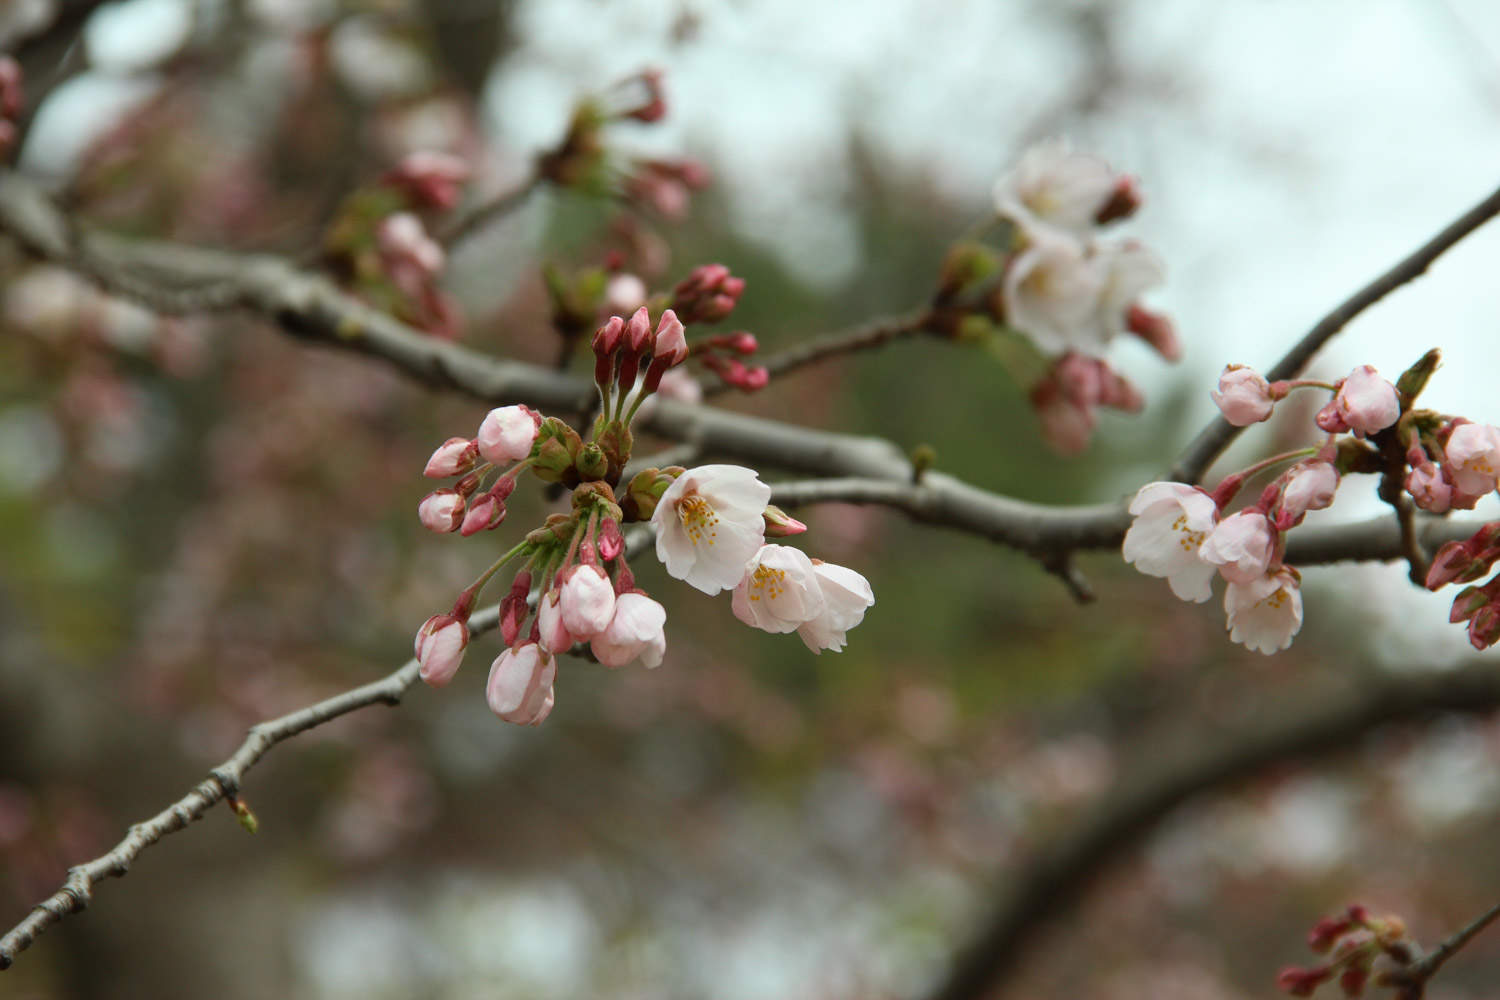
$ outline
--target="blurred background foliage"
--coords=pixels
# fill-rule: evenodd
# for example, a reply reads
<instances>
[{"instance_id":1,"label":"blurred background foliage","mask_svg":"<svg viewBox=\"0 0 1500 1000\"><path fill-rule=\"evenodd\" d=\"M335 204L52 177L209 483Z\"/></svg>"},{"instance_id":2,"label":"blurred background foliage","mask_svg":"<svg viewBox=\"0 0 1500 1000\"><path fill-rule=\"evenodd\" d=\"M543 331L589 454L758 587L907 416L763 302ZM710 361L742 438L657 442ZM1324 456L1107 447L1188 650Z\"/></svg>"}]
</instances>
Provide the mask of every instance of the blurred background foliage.
<instances>
[{"instance_id":1,"label":"blurred background foliage","mask_svg":"<svg viewBox=\"0 0 1500 1000\"><path fill-rule=\"evenodd\" d=\"M805 511L808 548L869 576L878 601L843 654L813 657L795 639L758 634L640 559L642 582L669 607L669 655L655 672L563 664L554 716L540 729L509 728L488 714L479 688L498 640L482 639L450 689L415 689L397 712L373 708L295 739L256 768L245 790L262 832L248 838L223 809L162 845L19 960L3 985L22 997L868 997L921 995L1014 872L1172 733L1214 733L1329 679L1368 671L1373 602L1314 573L1307 625L1292 651L1268 660L1227 644L1216 609L1182 604L1105 552L1079 560L1102 599L1082 607L1029 559L880 510L834 506ZM409 655L412 630L490 561L492 544L423 533L413 515L432 446L477 424L483 407L413 385L373 360L309 349L242 315L163 320L0 246L0 261L0 895L12 923L79 862L182 793L260 720L386 673ZM0 31L27 69L34 118L20 165L51 178L75 210L119 232L307 255L345 194L414 148L446 148L477 164L479 192L504 190L528 170L527 127L555 142L571 102L654 59L666 67L670 106L701 107L727 19L798 30L794 9L770 3L563 3L587 28L634 26L615 57L570 63L547 5L486 0L57 3L5 8ZM1266 997L1315 918L1356 898L1401 913L1420 937L1434 939L1495 899L1496 726L1454 719L1420 731L1381 731L1314 769L1284 769L1179 811L1043 937L1005 996ZM618 130L620 145L701 155L724 183L697 195L687 220L644 224L661 265L641 272L662 289L700 263L723 261L748 284L733 321L770 350L925 302L946 246L988 209L984 191L945 164L892 156L878 134L886 108L832 68L846 94L836 159L807 163L788 196L816 221L820 186L832 196L856 265L821 273L806 261L830 250L801 230L769 244L724 139L639 125ZM1145 415L1110 419L1085 457L1062 461L1041 446L1023 391L981 347L921 339L807 370L724 406L936 449L939 468L1001 493L1052 504L1109 500L1154 475L1199 423L1203 383L1157 376ZM1002 3L1007 51L1032 41L1058 54L1034 88L1004 95L1005 125L978 116L966 133L994 127L989 170L1013 158L1026 136L1072 131L1129 153L1151 146L1109 128L1194 107L1194 72L1167 61L1143 75L1128 56L1147 3ZM449 272L469 347L550 365L557 352L539 265L596 266L617 242L618 205L547 188L454 257ZM747 147L766 142L774 82L726 72L707 101ZM1483 940L1438 981L1433 997L1483 996L1500 958ZM522 485L503 533L543 515L546 496ZM1173 284L1163 300L1188 320L1212 293ZM830 50L859 50L862 9L835 3L847 33ZM901 69L919 107L931 50ZM944 16L998 31L981 5L955 4ZM1184 338L1216 366L1213 335L1186 321ZM818 40L765 35L754 46L816 52ZM936 16L897 4L870 21ZM1147 233L1174 265L1170 226ZM1146 192L1174 211L1143 160ZM1273 19L1287 4L1244 4ZM1304 4L1354 19L1352 6ZM1122 344L1127 370L1147 355ZM674 60L701 68L679 83Z\"/></svg>"}]
</instances>

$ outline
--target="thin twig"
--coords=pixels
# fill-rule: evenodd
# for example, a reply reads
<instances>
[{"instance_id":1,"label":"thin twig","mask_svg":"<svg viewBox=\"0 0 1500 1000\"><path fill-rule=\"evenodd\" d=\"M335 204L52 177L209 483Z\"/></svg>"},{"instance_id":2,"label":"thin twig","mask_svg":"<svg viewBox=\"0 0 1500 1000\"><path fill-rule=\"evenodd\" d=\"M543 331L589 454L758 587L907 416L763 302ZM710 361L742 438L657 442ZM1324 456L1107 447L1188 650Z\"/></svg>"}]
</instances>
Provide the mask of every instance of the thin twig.
<instances>
[{"instance_id":1,"label":"thin twig","mask_svg":"<svg viewBox=\"0 0 1500 1000\"><path fill-rule=\"evenodd\" d=\"M849 330L827 334L767 356L762 364L773 378L828 359L882 346L894 340L920 333L927 329L931 316L930 310L925 309L904 315L877 320ZM699 382L706 397L718 395L731 387L717 376L707 375Z\"/></svg>"},{"instance_id":2,"label":"thin twig","mask_svg":"<svg viewBox=\"0 0 1500 1000\"><path fill-rule=\"evenodd\" d=\"M444 246L451 248L466 240L495 220L516 210L543 184L543 177L534 171L523 183L470 210L441 231L439 239Z\"/></svg>"},{"instance_id":3,"label":"thin twig","mask_svg":"<svg viewBox=\"0 0 1500 1000\"><path fill-rule=\"evenodd\" d=\"M65 882L54 894L35 906L28 916L0 938L0 971L10 967L16 955L31 945L40 934L69 915L84 910L92 900L94 886L107 878L124 876L137 855L169 834L183 829L204 816L218 801L237 795L246 773L275 746L291 737L349 713L375 704L396 705L418 678L418 663L413 659L384 678L341 693L278 718L255 724L235 753L216 768L186 796L149 819L131 826L126 837L104 855L69 869ZM494 629L498 622L498 606L476 612L469 621L471 636Z\"/></svg>"},{"instance_id":4,"label":"thin twig","mask_svg":"<svg viewBox=\"0 0 1500 1000\"><path fill-rule=\"evenodd\" d=\"M1322 346L1362 312L1396 289L1422 275L1438 257L1500 212L1500 189L1497 189L1419 248L1355 293L1326 315L1265 374L1271 382L1294 378ZM1215 417L1187 447L1167 475L1168 480L1195 484L1244 429L1231 425L1221 417Z\"/></svg>"},{"instance_id":5,"label":"thin twig","mask_svg":"<svg viewBox=\"0 0 1500 1000\"><path fill-rule=\"evenodd\" d=\"M1500 903L1496 903L1473 921L1449 937L1436 948L1408 967L1388 976L1395 982L1405 985L1414 985L1420 990L1437 972L1440 968L1472 939L1500 916Z\"/></svg>"}]
</instances>

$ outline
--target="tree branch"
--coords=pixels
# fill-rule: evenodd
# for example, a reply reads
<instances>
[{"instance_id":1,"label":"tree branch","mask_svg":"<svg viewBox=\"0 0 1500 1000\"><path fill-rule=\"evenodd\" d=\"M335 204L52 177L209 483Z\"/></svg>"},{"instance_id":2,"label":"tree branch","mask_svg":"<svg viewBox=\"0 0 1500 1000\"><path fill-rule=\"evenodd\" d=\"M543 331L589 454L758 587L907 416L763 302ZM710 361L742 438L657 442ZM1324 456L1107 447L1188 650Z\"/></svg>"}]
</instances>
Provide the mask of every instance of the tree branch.
<instances>
[{"instance_id":1,"label":"tree branch","mask_svg":"<svg viewBox=\"0 0 1500 1000\"><path fill-rule=\"evenodd\" d=\"M831 333L782 350L764 359L763 366L773 378L834 357L879 347L891 341L927 331L932 318L931 310L923 309L905 315L877 320L846 331ZM700 381L705 397L711 397L727 390L731 387L717 376L709 375Z\"/></svg>"},{"instance_id":2,"label":"tree branch","mask_svg":"<svg viewBox=\"0 0 1500 1000\"><path fill-rule=\"evenodd\" d=\"M1362 312L1399 287L1421 276L1438 257L1500 212L1500 189L1497 189L1419 248L1355 293L1326 315L1264 375L1271 382L1294 378L1322 346ZM1216 458L1224 452L1244 428L1234 427L1221 417L1215 417L1186 448L1166 477L1171 482L1197 483Z\"/></svg>"},{"instance_id":3,"label":"tree branch","mask_svg":"<svg viewBox=\"0 0 1500 1000\"><path fill-rule=\"evenodd\" d=\"M523 182L515 187L468 211L442 230L439 239L446 246L452 248L474 235L495 220L519 209L544 182L542 175L533 171Z\"/></svg>"},{"instance_id":4,"label":"tree branch","mask_svg":"<svg viewBox=\"0 0 1500 1000\"><path fill-rule=\"evenodd\" d=\"M1500 903L1497 903L1467 925L1442 942L1439 946L1406 967L1382 973L1381 982L1401 987L1400 997L1404 1000L1420 1000L1424 993L1426 985L1439 969L1474 937L1500 916Z\"/></svg>"},{"instance_id":5,"label":"tree branch","mask_svg":"<svg viewBox=\"0 0 1500 1000\"><path fill-rule=\"evenodd\" d=\"M1155 756L1155 764L1125 766L1121 772L1140 776L1107 796L1072 830L1043 847L1028 862L1006 873L999 905L930 996L930 1000L973 1000L991 994L1015 968L1026 947L1050 919L1064 912L1081 898L1114 860L1178 806L1194 796L1248 779L1272 766L1348 748L1355 739L1381 725L1422 721L1443 713L1490 713L1500 708L1500 675L1490 663L1445 673L1407 674L1363 681L1332 697L1291 697L1284 706L1257 713L1241 725L1198 733Z\"/></svg>"}]
</instances>

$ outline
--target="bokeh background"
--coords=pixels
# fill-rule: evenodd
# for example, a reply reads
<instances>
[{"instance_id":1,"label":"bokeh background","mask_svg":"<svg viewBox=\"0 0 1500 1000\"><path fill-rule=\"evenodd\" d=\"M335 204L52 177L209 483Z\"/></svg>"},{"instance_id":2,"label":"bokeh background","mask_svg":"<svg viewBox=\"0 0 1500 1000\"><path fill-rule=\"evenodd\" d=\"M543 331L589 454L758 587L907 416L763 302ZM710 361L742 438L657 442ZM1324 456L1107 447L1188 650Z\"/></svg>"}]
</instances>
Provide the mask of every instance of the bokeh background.
<instances>
[{"instance_id":1,"label":"bokeh background","mask_svg":"<svg viewBox=\"0 0 1500 1000\"><path fill-rule=\"evenodd\" d=\"M1147 204L1128 229L1164 256L1170 278L1150 302L1176 318L1186 357L1170 368L1139 344L1119 343L1109 359L1148 391L1143 415L1108 418L1088 453L1062 461L1042 448L1023 391L983 349L922 339L806 371L725 406L937 448L941 468L1008 495L1056 504L1112 500L1155 476L1213 411L1206 391L1226 361L1265 367L1323 312L1442 227L1500 180L1500 8L1483 0L978 0L942 2L341 0L12 0L0 8L0 43L24 62L32 103L18 160L85 216L119 232L306 255L347 192L416 147L455 150L479 167L476 196L507 189L561 133L575 101L651 64L666 70L668 119L611 130L621 151L700 158L716 177L684 221L648 224L662 288L697 264L721 260L749 282L734 321L774 348L925 302L946 246L989 211L989 187L1031 140L1060 134L1140 177ZM31 997L910 997L928 989L1014 872L1122 779L1164 731L1205 733L1342 675L1449 668L1471 657L1440 596L1413 594L1399 566L1309 570L1304 630L1291 651L1269 660L1228 644L1217 607L1184 605L1104 552L1080 560L1101 600L1082 608L1032 562L987 543L869 508L809 510L809 547L870 577L878 601L843 654L812 657L795 639L756 634L643 559L642 582L669 607L668 660L651 673L565 663L554 716L536 730L499 724L479 691L497 640L481 640L455 684L342 720L275 750L245 787L262 832L250 838L222 811L149 851L84 914L49 932L2 980L8 995ZM79 862L179 795L234 748L247 725L388 672L409 655L412 630L491 560L488 542L428 535L412 517L430 448L475 426L484 408L412 385L374 361L309 349L244 316L163 320L0 246L0 923L10 926ZM1315 917L1356 899L1400 913L1424 941L1438 938L1496 900L1500 727L1455 719L1376 733L1315 766L1285 769L1178 811L1040 939L1002 993L1006 997L1269 997ZM1393 376L1432 345L1448 357L1427 393L1432 406L1492 422L1500 229L1469 238L1422 279L1356 321L1313 367L1327 378L1366 362ZM467 346L545 364L557 355L539 268L597 264L616 238L617 204L548 188L454 255L446 284L464 306ZM1488 996L1500 950L1481 938L1437 980L1432 997ZM1247 433L1229 463L1297 440L1305 415ZM1374 513L1373 484L1349 482L1329 519ZM540 517L547 498L523 488L510 523Z\"/></svg>"}]
</instances>

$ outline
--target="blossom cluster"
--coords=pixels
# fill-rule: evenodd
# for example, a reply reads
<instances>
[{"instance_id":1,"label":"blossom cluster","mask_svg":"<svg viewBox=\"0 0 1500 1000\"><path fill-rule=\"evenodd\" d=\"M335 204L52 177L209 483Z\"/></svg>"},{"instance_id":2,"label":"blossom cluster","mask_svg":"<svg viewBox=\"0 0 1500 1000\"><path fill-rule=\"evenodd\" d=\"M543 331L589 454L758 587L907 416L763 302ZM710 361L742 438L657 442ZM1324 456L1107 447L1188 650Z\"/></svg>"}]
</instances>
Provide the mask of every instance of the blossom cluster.
<instances>
[{"instance_id":1,"label":"blossom cluster","mask_svg":"<svg viewBox=\"0 0 1500 1000\"><path fill-rule=\"evenodd\" d=\"M1144 404L1139 392L1105 363L1101 357L1114 337L1126 331L1140 337L1170 362L1178 359L1181 350L1170 319L1140 304L1140 296L1164 280L1164 268L1158 256L1137 241L1102 239L1102 227L1132 215L1142 202L1134 178L1117 173L1101 159L1072 151L1064 141L1050 141L1031 148L994 189L997 212L1013 227L1013 246L990 304L994 316L1023 335L1050 360L1048 371L1031 387L1031 401L1041 420L1044 437L1061 452L1077 452L1087 445L1100 406L1134 413Z\"/></svg>"},{"instance_id":2,"label":"blossom cluster","mask_svg":"<svg viewBox=\"0 0 1500 1000\"><path fill-rule=\"evenodd\" d=\"M840 650L875 598L866 579L853 570L812 559L800 550L766 540L802 533L807 527L770 503L771 489L750 469L730 465L648 468L623 481L632 446L630 422L691 352L684 324L673 309L662 309L653 326L651 310L643 304L628 320L614 315L595 332L592 343L601 410L586 441L570 424L520 405L501 406L487 413L474 438L450 438L434 451L423 474L457 481L430 493L419 503L419 519L430 531L468 535L494 530L506 520L508 499L522 473L571 489L571 512L552 514L460 594L451 611L431 617L418 631L414 648L423 680L436 687L454 677L469 641L468 622L482 589L512 559L521 563L498 610L505 648L492 664L486 690L490 709L509 723L538 724L553 708L558 658L583 645L606 667L659 666L666 651L665 609L639 585L627 560L623 526L648 520L656 532L656 553L670 575L709 595L731 590L733 613L744 623L774 633L795 632L812 651ZM699 279L700 303L688 309L693 316L727 314L742 286L725 287L726 271Z\"/></svg>"},{"instance_id":3,"label":"blossom cluster","mask_svg":"<svg viewBox=\"0 0 1500 1000\"><path fill-rule=\"evenodd\" d=\"M1419 957L1420 950L1408 936L1404 922L1397 916L1376 917L1364 906L1355 903L1338 915L1319 919L1308 935L1308 947L1316 953L1329 956L1324 962L1310 967L1287 967L1278 974L1276 985L1290 996L1309 997L1323 984L1336 979L1343 994L1348 997L1362 996L1374 973L1376 960L1383 956L1398 968L1407 967ZM1376 974L1373 981L1380 983L1382 978Z\"/></svg>"},{"instance_id":4,"label":"blossom cluster","mask_svg":"<svg viewBox=\"0 0 1500 1000\"><path fill-rule=\"evenodd\" d=\"M1244 366L1228 365L1212 395L1225 418L1240 427L1269 418L1274 403L1296 388L1332 389L1332 399L1318 412L1314 423L1326 436L1323 444L1272 458L1226 478L1211 492L1185 483L1155 482L1140 489L1128 507L1134 519L1123 542L1123 557L1144 574L1166 578L1175 596L1198 603L1212 597L1212 580L1217 576L1226 582L1224 605L1231 640L1268 655L1289 646L1303 623L1303 604L1298 571L1284 562L1288 532L1302 523L1308 512L1329 508L1345 473L1386 471L1381 448L1403 450L1396 427L1414 428L1416 419L1402 421L1404 409L1437 362L1431 354L1402 378L1409 394L1384 379L1371 366L1360 366L1338 382L1271 383ZM1281 463L1291 463L1250 504L1231 514L1226 509L1252 475Z\"/></svg>"},{"instance_id":5,"label":"blossom cluster","mask_svg":"<svg viewBox=\"0 0 1500 1000\"><path fill-rule=\"evenodd\" d=\"M449 154L427 150L410 153L372 185L354 192L344 203L323 241L323 262L373 304L422 329L449 339L458 335L462 320L456 303L438 285L446 264L446 251L429 233L422 214L447 212L454 208L471 173L466 162Z\"/></svg>"}]
</instances>

